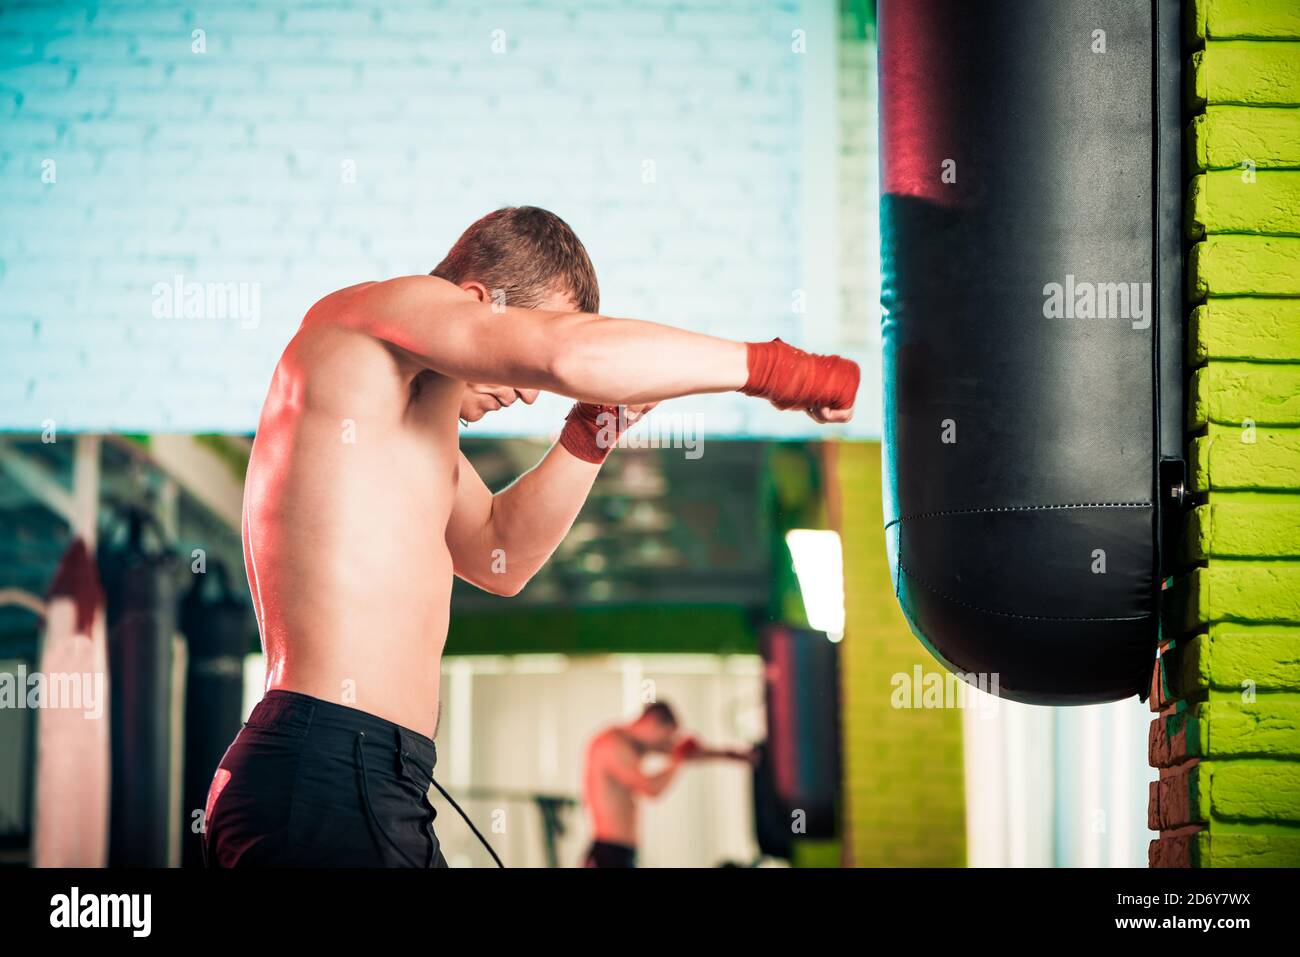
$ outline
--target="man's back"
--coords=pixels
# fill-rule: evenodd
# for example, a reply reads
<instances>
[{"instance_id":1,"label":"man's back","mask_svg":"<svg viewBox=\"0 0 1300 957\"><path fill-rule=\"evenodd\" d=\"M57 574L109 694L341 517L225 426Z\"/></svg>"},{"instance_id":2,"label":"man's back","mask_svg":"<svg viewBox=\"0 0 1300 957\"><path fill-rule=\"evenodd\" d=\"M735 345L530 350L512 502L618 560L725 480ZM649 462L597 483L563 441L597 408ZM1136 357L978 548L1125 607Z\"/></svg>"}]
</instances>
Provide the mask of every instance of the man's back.
<instances>
[{"instance_id":1,"label":"man's back","mask_svg":"<svg viewBox=\"0 0 1300 957\"><path fill-rule=\"evenodd\" d=\"M347 317L370 283L327 296L311 310L278 364L264 407L247 473L244 503L245 558L267 655L268 689L292 690L364 710L432 737L435 723L440 657L446 634L452 566L444 535L455 497L458 456L456 409L463 383L425 372L396 349L348 326Z\"/></svg>"}]
</instances>

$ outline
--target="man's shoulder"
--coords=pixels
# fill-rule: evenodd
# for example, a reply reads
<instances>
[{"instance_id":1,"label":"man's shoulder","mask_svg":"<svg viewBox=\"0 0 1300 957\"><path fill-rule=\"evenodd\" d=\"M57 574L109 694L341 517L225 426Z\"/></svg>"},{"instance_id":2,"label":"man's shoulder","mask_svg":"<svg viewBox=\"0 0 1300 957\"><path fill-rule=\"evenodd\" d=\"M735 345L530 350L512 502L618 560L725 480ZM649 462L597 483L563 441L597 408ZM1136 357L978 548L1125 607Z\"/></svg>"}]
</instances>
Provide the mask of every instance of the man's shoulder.
<instances>
[{"instance_id":1,"label":"man's shoulder","mask_svg":"<svg viewBox=\"0 0 1300 957\"><path fill-rule=\"evenodd\" d=\"M466 301L467 293L451 283L433 276L406 276L385 280L363 282L338 290L322 298L307 311L295 336L297 341L317 343L328 349L364 347L365 342L388 349L395 338L392 332L403 322L416 318L421 322L436 322L444 308L449 309Z\"/></svg>"},{"instance_id":2,"label":"man's shoulder","mask_svg":"<svg viewBox=\"0 0 1300 957\"><path fill-rule=\"evenodd\" d=\"M325 295L309 308L303 320L304 324L329 323L352 319L362 314L402 305L418 300L421 305L444 300L450 304L467 296L464 290L446 280L430 275L409 275L377 280L368 280L338 289Z\"/></svg>"},{"instance_id":3,"label":"man's shoulder","mask_svg":"<svg viewBox=\"0 0 1300 957\"><path fill-rule=\"evenodd\" d=\"M592 740L593 750L608 755L622 755L623 752L632 750L630 742L621 728L615 725L606 728L597 733Z\"/></svg>"},{"instance_id":4,"label":"man's shoulder","mask_svg":"<svg viewBox=\"0 0 1300 957\"><path fill-rule=\"evenodd\" d=\"M311 307L285 348L280 363L281 368L292 370L309 390L316 385L327 386L331 395L369 392L382 381L391 380L397 385L414 374L389 345L368 334L363 324L356 321L357 311L366 308L365 298L380 282L365 282L339 290L324 297Z\"/></svg>"},{"instance_id":5,"label":"man's shoulder","mask_svg":"<svg viewBox=\"0 0 1300 957\"><path fill-rule=\"evenodd\" d=\"M418 305L424 307L444 301L450 304L465 297L465 292L450 282L434 276L418 275L362 282L332 292L316 302L308 311L303 321L303 328L325 326L344 326L364 329L366 316L409 305Z\"/></svg>"}]
</instances>

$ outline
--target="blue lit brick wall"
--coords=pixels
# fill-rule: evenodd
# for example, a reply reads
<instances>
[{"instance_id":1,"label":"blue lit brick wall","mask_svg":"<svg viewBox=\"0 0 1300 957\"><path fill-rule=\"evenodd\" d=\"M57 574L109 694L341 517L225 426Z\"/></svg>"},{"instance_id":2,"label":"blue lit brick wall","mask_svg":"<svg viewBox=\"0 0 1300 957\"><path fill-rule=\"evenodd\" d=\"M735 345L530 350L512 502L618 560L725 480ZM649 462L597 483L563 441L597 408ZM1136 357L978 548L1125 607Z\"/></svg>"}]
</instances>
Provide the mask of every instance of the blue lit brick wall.
<instances>
[{"instance_id":1,"label":"blue lit brick wall","mask_svg":"<svg viewBox=\"0 0 1300 957\"><path fill-rule=\"evenodd\" d=\"M715 0L689 4L588 0L570 3L389 0L378 3L152 3L3 3L0 26L0 429L32 431L49 419L68 429L143 431L252 431L273 364L307 308L325 293L357 281L429 271L468 222L496 206L529 202L564 215L584 239L601 274L604 312L653 319L738 338L785 337L807 342L790 302L802 276L803 64L790 45L803 13L798 0ZM706 411L712 434L779 434L807 430L811 423L737 396L675 402L677 411ZM240 283L261 308L214 318L157 315L177 276L185 283ZM479 431L543 434L556 428L563 402L491 416ZM195 30L202 30L206 52L194 52Z\"/></svg>"}]
</instances>

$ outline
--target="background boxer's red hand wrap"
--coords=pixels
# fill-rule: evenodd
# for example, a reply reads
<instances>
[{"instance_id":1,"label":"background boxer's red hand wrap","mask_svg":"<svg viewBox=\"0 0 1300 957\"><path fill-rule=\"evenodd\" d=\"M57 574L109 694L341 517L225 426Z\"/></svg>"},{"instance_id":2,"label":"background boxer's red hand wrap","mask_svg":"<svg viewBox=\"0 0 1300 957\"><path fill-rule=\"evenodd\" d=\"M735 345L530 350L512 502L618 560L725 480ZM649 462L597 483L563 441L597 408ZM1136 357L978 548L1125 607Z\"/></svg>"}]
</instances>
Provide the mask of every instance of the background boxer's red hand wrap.
<instances>
[{"instance_id":1,"label":"background boxer's red hand wrap","mask_svg":"<svg viewBox=\"0 0 1300 957\"><path fill-rule=\"evenodd\" d=\"M593 404L577 402L566 417L565 425L560 435L560 443L571 454L580 459L596 464L602 463L617 442L621 424L618 406Z\"/></svg>"},{"instance_id":2,"label":"background boxer's red hand wrap","mask_svg":"<svg viewBox=\"0 0 1300 957\"><path fill-rule=\"evenodd\" d=\"M839 356L811 354L791 346L777 338L767 343L747 343L748 380L740 391L748 395L766 397L779 409L851 408L860 382L860 370L857 363Z\"/></svg>"}]
</instances>

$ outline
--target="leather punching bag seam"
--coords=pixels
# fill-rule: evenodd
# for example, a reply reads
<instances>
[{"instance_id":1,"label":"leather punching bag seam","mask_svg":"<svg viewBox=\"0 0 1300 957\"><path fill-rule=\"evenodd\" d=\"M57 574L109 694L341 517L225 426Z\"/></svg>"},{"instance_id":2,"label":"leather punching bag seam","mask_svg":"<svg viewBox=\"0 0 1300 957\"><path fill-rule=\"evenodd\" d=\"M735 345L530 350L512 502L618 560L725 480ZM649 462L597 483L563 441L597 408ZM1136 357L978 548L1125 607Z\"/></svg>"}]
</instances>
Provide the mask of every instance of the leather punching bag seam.
<instances>
[{"instance_id":1,"label":"leather punching bag seam","mask_svg":"<svg viewBox=\"0 0 1300 957\"><path fill-rule=\"evenodd\" d=\"M1153 508L1154 502L1123 502L1121 503L1075 503L989 507L935 511L904 516L888 521L884 527L887 529L902 522L925 518L984 513L1055 510L1086 508Z\"/></svg>"},{"instance_id":2,"label":"leather punching bag seam","mask_svg":"<svg viewBox=\"0 0 1300 957\"><path fill-rule=\"evenodd\" d=\"M913 580L945 601L982 613L1025 620L1048 621L1098 622L1109 621L1137 621L1152 618L1153 613L1131 616L1108 617L1096 616L1054 616L1032 615L1002 611L982 607L949 596L904 567L900 559L898 566L900 574L905 573Z\"/></svg>"}]
</instances>

